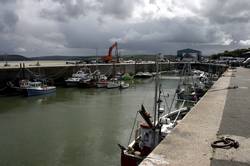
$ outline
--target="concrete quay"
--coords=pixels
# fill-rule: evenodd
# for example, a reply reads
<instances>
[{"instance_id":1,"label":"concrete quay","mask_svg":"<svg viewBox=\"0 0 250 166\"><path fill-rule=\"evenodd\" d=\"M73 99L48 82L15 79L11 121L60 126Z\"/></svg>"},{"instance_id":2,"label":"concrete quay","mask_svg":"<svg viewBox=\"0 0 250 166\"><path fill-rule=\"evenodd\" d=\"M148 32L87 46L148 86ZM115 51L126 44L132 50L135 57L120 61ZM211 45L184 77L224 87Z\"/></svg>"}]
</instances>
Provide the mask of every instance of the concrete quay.
<instances>
[{"instance_id":1,"label":"concrete quay","mask_svg":"<svg viewBox=\"0 0 250 166\"><path fill-rule=\"evenodd\" d=\"M228 69L223 75L203 97L192 109L191 111L176 127L154 150L139 166L163 166L167 165L176 166L188 166L186 165L195 166L250 166L250 69L243 68L239 68L233 69ZM213 149L210 144L223 136L231 138L239 142L239 148L224 149L218 148Z\"/></svg>"},{"instance_id":2,"label":"concrete quay","mask_svg":"<svg viewBox=\"0 0 250 166\"><path fill-rule=\"evenodd\" d=\"M25 64L25 70L17 66L3 67L0 66L0 87L5 87L7 80L12 82L24 78L31 79L35 76L39 76L42 78L46 78L52 80L57 85L64 83L65 78L69 77L80 68L87 66L93 71L97 69L102 73L107 75L111 74L114 68L117 72L125 73L125 72L134 74L140 71L144 71L155 72L155 63L126 63L104 64L79 64L77 65L67 64L60 62L47 63L39 60L40 66L30 66L24 62ZM205 71L209 71L215 73L220 73L224 72L227 66L214 64L198 63L192 62L191 64L193 68ZM182 69L184 62L162 62L160 66L161 71L167 71L177 69Z\"/></svg>"}]
</instances>

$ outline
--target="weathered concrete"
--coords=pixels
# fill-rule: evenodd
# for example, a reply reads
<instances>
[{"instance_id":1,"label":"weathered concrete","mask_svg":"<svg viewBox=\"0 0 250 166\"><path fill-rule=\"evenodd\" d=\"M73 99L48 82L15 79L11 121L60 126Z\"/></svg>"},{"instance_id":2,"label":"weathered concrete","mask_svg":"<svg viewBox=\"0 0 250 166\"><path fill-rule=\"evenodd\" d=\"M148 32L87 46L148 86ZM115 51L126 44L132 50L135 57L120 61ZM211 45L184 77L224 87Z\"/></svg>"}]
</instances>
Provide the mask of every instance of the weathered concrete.
<instances>
[{"instance_id":1,"label":"weathered concrete","mask_svg":"<svg viewBox=\"0 0 250 166\"><path fill-rule=\"evenodd\" d=\"M222 119L218 133L218 137L227 136L236 140L240 142L240 146L237 150L233 149L227 150L222 149L218 149L215 151L211 165L214 166L226 165L230 161L234 161L235 165L250 165L250 70L243 68L239 68L233 71L235 77L231 77L230 86L238 86L238 88L236 89L229 90Z\"/></svg>"},{"instance_id":2,"label":"weathered concrete","mask_svg":"<svg viewBox=\"0 0 250 166\"><path fill-rule=\"evenodd\" d=\"M207 166L211 165L213 166L236 165L250 165L250 140L249 135L250 119L250 70L248 69L238 68L236 73L234 70L228 70L214 85L195 106L192 110L160 144L140 165L143 166L149 166L178 165ZM228 136L240 142L240 147L237 149L232 148L230 149L213 149L210 144L222 136ZM236 85L240 88L228 89L229 85Z\"/></svg>"}]
</instances>

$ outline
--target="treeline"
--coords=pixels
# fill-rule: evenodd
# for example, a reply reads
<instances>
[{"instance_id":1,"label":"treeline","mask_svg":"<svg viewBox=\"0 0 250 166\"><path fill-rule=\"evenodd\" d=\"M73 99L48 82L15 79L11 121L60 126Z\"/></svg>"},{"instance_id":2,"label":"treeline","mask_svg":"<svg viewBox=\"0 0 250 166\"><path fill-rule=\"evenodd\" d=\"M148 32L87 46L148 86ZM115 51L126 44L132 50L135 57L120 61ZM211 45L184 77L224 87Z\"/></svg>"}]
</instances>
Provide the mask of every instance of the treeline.
<instances>
[{"instance_id":1,"label":"treeline","mask_svg":"<svg viewBox=\"0 0 250 166\"><path fill-rule=\"evenodd\" d=\"M30 57L24 57L26 56L18 55L9 54L7 55L0 55L0 61L19 61L36 60L72 60L89 61L98 59L100 60L102 56L64 56L56 55L48 56ZM155 60L156 56L157 55L149 54L137 54L133 55L125 55L119 56L119 58L123 58L125 60ZM164 55L161 57L168 59L175 59L176 56L172 55ZM115 59L116 58L113 54L113 58Z\"/></svg>"},{"instance_id":2,"label":"treeline","mask_svg":"<svg viewBox=\"0 0 250 166\"><path fill-rule=\"evenodd\" d=\"M25 61L30 59L28 58L27 58L21 55L0 55L0 61Z\"/></svg>"},{"instance_id":3,"label":"treeline","mask_svg":"<svg viewBox=\"0 0 250 166\"><path fill-rule=\"evenodd\" d=\"M246 48L242 49L238 49L231 51L227 51L227 50L222 53L215 54L211 55L211 59L219 59L221 57L240 57L245 58L249 57L250 53L250 48ZM246 53L249 52L249 54Z\"/></svg>"}]
</instances>

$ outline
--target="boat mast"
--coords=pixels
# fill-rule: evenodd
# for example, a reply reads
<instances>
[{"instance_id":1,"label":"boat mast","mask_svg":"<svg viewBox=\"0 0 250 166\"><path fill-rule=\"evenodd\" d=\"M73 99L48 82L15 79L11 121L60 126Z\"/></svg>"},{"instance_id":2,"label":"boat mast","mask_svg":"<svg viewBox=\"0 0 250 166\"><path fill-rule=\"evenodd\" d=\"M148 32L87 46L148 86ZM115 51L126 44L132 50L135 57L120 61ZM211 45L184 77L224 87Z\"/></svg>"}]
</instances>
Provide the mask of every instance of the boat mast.
<instances>
[{"instance_id":1,"label":"boat mast","mask_svg":"<svg viewBox=\"0 0 250 166\"><path fill-rule=\"evenodd\" d=\"M97 67L98 59L98 48L96 48L95 52L96 50L96 60L95 67L97 71L98 69L98 65Z\"/></svg>"},{"instance_id":2,"label":"boat mast","mask_svg":"<svg viewBox=\"0 0 250 166\"><path fill-rule=\"evenodd\" d=\"M115 53L116 59L116 63L119 63L119 54L118 45L117 43Z\"/></svg>"},{"instance_id":3,"label":"boat mast","mask_svg":"<svg viewBox=\"0 0 250 166\"><path fill-rule=\"evenodd\" d=\"M159 83L159 72L158 59L156 55L155 65L156 63L156 68L155 83L155 89L154 104L154 127L156 127L156 118L158 109L157 108L158 104L157 106L158 99L158 95Z\"/></svg>"}]
</instances>

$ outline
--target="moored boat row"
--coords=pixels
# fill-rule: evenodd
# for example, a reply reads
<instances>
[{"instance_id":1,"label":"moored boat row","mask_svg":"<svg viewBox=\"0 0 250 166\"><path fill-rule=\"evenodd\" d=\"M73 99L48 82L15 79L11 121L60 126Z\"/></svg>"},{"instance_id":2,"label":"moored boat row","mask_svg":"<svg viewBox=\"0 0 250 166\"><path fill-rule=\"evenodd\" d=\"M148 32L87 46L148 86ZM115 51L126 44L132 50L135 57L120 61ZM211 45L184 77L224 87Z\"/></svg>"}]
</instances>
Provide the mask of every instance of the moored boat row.
<instances>
[{"instance_id":1,"label":"moored boat row","mask_svg":"<svg viewBox=\"0 0 250 166\"><path fill-rule=\"evenodd\" d=\"M124 82L126 81L121 80L122 76L120 74L116 76L109 79L108 78L108 77L103 74L101 74L99 70L97 70L92 73L91 74L90 70L85 70L81 69L74 74L71 75L73 76L65 80L66 85L72 87L72 86L84 88L94 88L92 87L101 88L109 88L107 89L119 88L124 89L129 87L130 86L129 83Z\"/></svg>"},{"instance_id":2,"label":"moored boat row","mask_svg":"<svg viewBox=\"0 0 250 166\"><path fill-rule=\"evenodd\" d=\"M121 151L121 166L135 166L139 165L142 160L150 154L153 150L173 129L177 125L179 121L183 119L190 110L190 106L195 104L205 93L207 89L204 82L198 76L197 79L192 78L194 75L189 64L183 68L179 83L178 83L176 91L174 95L173 100L177 100L176 103L181 102L181 107L172 110L172 103L167 113L162 106L163 105L162 92L159 76L159 72L156 73L155 86L154 108L152 117L145 109L144 105L142 105L140 110L136 113L139 113L144 121L140 123L139 127L135 130L134 139L131 143L130 140L135 126L135 122L130 135L129 144L127 147L125 147L119 144ZM184 103L189 103L187 108ZM211 80L208 76L205 80ZM155 68L158 69L158 67Z\"/></svg>"}]
</instances>

